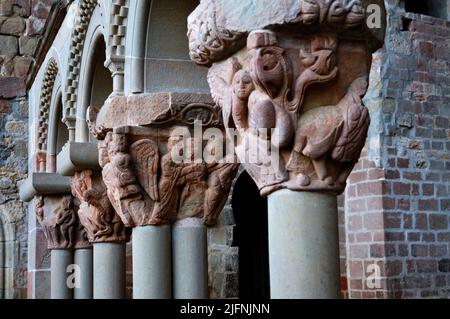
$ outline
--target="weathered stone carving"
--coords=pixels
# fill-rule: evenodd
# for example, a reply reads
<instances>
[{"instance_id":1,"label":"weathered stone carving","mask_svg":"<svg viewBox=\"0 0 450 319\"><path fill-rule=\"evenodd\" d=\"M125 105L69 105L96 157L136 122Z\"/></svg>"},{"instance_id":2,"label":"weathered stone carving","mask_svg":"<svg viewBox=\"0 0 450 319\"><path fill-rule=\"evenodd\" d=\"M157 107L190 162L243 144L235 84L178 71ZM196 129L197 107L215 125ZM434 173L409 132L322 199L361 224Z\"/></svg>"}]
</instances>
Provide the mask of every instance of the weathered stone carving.
<instances>
[{"instance_id":1,"label":"weathered stone carving","mask_svg":"<svg viewBox=\"0 0 450 319\"><path fill-rule=\"evenodd\" d=\"M181 136L174 134L167 137L167 143L157 143L150 136L142 138L136 138L137 133L129 132L125 128L106 133L106 138L99 142L100 164L103 168L103 179L107 188L107 195L115 209L127 227L168 224L180 219L191 217L203 218L206 225L214 225L226 200L233 179L237 172L238 164L214 162L210 164L193 161L197 145L196 141L192 138L185 140ZM174 152L187 152L186 145L191 147L191 161L181 162L174 160ZM162 145L167 145L167 149L164 155L160 149Z\"/></svg>"},{"instance_id":2,"label":"weathered stone carving","mask_svg":"<svg viewBox=\"0 0 450 319\"><path fill-rule=\"evenodd\" d=\"M95 8L98 4L98 0L80 0L78 4L76 19L75 23L76 27L73 28L70 46L70 55L68 63L68 68L67 79L65 84L64 109L63 119L69 130L70 131L75 131L77 94L79 81L83 50L85 42L86 34L91 18Z\"/></svg>"},{"instance_id":3,"label":"weathered stone carving","mask_svg":"<svg viewBox=\"0 0 450 319\"><path fill-rule=\"evenodd\" d=\"M60 206L51 215L46 217L44 213L44 198L40 196L37 200L36 207L36 216L39 223L43 229L48 242L48 249L68 249L73 248L77 240L76 238L77 226L77 220L72 197L69 195L62 198Z\"/></svg>"},{"instance_id":4,"label":"weathered stone carving","mask_svg":"<svg viewBox=\"0 0 450 319\"><path fill-rule=\"evenodd\" d=\"M35 171L40 172L45 172L46 168L46 155L47 145L49 113L53 89L58 72L58 66L56 60L52 57L48 62L45 70L43 82L41 92L39 110L39 117L37 131L37 143L36 162Z\"/></svg>"},{"instance_id":5,"label":"weathered stone carving","mask_svg":"<svg viewBox=\"0 0 450 319\"><path fill-rule=\"evenodd\" d=\"M71 185L73 195L80 200L78 214L80 222L85 228L89 242L93 243L104 242L117 242L127 240L127 234L124 226L119 217L115 212L108 198L105 184L102 180L101 176L95 176L91 170L86 170L81 172L77 172L72 178Z\"/></svg>"},{"instance_id":6,"label":"weathered stone carving","mask_svg":"<svg viewBox=\"0 0 450 319\"><path fill-rule=\"evenodd\" d=\"M213 97L222 110L224 122L230 140L238 139L234 149L241 163L255 181L264 196L278 189L305 190L342 192L347 178L358 159L365 142L370 121L369 114L362 101L368 86L368 73L371 61L371 50L378 47L368 45L368 39L377 40L377 34L368 30L365 24L365 1L353 0L314 0L288 1L283 5L266 1L248 3L257 13L260 5L278 7L278 11L268 12L263 16L255 15L243 20L240 27L233 16L245 15L242 6L235 1L227 3L221 0L204 0L191 16L188 35L191 41L211 36L207 28L201 28L206 21L197 21L208 4L216 24L234 31L247 31L247 47L234 47L234 51L223 48L214 56L209 56L207 63L195 61L201 65L212 64L207 75ZM191 46L191 53L196 55L196 48ZM231 10L233 14L223 11L224 7ZM269 30L260 27L274 28Z\"/></svg>"}]
</instances>

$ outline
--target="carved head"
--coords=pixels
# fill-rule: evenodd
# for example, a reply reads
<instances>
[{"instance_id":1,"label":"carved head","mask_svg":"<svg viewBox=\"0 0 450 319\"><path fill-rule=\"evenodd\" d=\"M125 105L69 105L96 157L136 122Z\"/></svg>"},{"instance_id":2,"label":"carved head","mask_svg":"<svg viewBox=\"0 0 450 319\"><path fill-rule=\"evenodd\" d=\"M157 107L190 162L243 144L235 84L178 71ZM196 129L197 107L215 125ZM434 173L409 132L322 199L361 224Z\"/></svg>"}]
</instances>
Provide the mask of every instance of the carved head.
<instances>
[{"instance_id":1,"label":"carved head","mask_svg":"<svg viewBox=\"0 0 450 319\"><path fill-rule=\"evenodd\" d=\"M65 211L69 210L73 208L73 201L72 196L68 195L67 196L63 196L61 204L61 208Z\"/></svg>"},{"instance_id":2,"label":"carved head","mask_svg":"<svg viewBox=\"0 0 450 319\"><path fill-rule=\"evenodd\" d=\"M249 59L249 67L251 76L256 85L259 87L272 98L274 98L278 96L281 90L286 84L286 80L289 71L287 67L287 63L283 55L284 51L283 49L277 46L278 45L275 33L268 30L257 30L250 33L247 44Z\"/></svg>"},{"instance_id":3,"label":"carved head","mask_svg":"<svg viewBox=\"0 0 450 319\"><path fill-rule=\"evenodd\" d=\"M126 152L127 148L127 136L124 134L112 133L111 135L111 139L108 143L108 152L109 156L119 153L121 153Z\"/></svg>"},{"instance_id":4,"label":"carved head","mask_svg":"<svg viewBox=\"0 0 450 319\"><path fill-rule=\"evenodd\" d=\"M253 81L250 75L250 73L244 70L239 70L235 75L232 83L233 91L234 95L238 97L240 100L245 101L247 100L251 93L254 89L254 86Z\"/></svg>"},{"instance_id":5,"label":"carved head","mask_svg":"<svg viewBox=\"0 0 450 319\"><path fill-rule=\"evenodd\" d=\"M324 36L320 35L321 36L315 36L311 41L311 53L305 53L302 49L301 54L301 58L303 63L305 67L308 67L318 75L328 75L333 71L337 64L336 52L337 46L337 37L333 36L325 35Z\"/></svg>"},{"instance_id":6,"label":"carved head","mask_svg":"<svg viewBox=\"0 0 450 319\"><path fill-rule=\"evenodd\" d=\"M110 160L108 154L108 145L112 138L112 132L108 132L106 135L104 140L100 140L98 143L99 159L99 164L102 168L107 164L111 161Z\"/></svg>"}]
</instances>

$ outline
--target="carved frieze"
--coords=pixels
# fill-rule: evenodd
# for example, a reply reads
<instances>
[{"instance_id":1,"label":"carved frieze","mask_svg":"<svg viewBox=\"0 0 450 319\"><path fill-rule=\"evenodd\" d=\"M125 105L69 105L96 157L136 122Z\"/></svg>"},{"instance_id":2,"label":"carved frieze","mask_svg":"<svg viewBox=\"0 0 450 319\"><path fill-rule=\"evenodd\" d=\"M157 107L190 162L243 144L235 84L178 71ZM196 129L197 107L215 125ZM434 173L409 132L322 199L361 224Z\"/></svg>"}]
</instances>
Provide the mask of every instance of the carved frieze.
<instances>
[{"instance_id":1,"label":"carved frieze","mask_svg":"<svg viewBox=\"0 0 450 319\"><path fill-rule=\"evenodd\" d=\"M372 50L377 49L367 43L377 37L366 28L365 1L355 0L351 1L341 0L328 1L316 0L303 0L279 9L279 13L269 13L263 17L249 17L239 29L231 16L216 8L228 6L222 0L204 0L191 17L196 17L207 3L216 5L215 19L235 30L248 30L246 46L232 52L223 49L221 58L211 58L208 79L213 97L221 108L229 140L238 140L234 147L238 159L259 187L264 196L276 190L284 188L301 191L326 191L339 193L344 190L346 180L358 159L365 142L370 121L369 113L362 100L367 90ZM197 29L202 22L191 20L189 37L200 38L208 36L208 30ZM236 2L237 10L244 8ZM276 20L283 21L275 28ZM258 29L260 25L268 29Z\"/></svg>"},{"instance_id":2,"label":"carved frieze","mask_svg":"<svg viewBox=\"0 0 450 319\"><path fill-rule=\"evenodd\" d=\"M80 202L78 213L78 217L86 232L88 239L90 243L127 241L127 233L125 227L118 216L115 212L108 198L105 184L100 176L95 176L91 170L86 170L81 172L77 172L72 178L71 185L72 193Z\"/></svg>"}]
</instances>

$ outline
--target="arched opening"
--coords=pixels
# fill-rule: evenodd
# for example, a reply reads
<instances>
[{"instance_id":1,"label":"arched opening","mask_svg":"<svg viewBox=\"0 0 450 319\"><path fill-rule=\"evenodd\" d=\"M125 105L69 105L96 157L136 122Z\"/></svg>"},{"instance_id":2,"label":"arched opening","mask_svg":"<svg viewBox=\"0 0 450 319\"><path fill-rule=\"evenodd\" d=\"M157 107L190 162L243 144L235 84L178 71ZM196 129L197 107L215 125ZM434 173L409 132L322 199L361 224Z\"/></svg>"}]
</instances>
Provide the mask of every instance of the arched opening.
<instances>
[{"instance_id":1,"label":"arched opening","mask_svg":"<svg viewBox=\"0 0 450 319\"><path fill-rule=\"evenodd\" d=\"M55 129L57 136L56 134L55 140L56 138L56 154L60 153L63 147L69 139L69 132L67 127L62 121L62 113L63 107L62 100L62 96L60 93L57 98L56 113L56 120L57 118L56 125L57 125L56 130Z\"/></svg>"},{"instance_id":2,"label":"arched opening","mask_svg":"<svg viewBox=\"0 0 450 319\"><path fill-rule=\"evenodd\" d=\"M207 69L198 67L195 63L190 60L187 36L187 17L199 4L199 0L153 0L151 3L147 32L145 63L145 92L196 92L209 93L209 88L206 79Z\"/></svg>"},{"instance_id":3,"label":"arched opening","mask_svg":"<svg viewBox=\"0 0 450 319\"><path fill-rule=\"evenodd\" d=\"M260 196L259 190L249 175L244 171L239 177L234 186L232 198L232 205L233 213L236 225L234 236L233 245L239 247L239 298L248 299L270 299L269 272L268 230L267 199Z\"/></svg>"},{"instance_id":4,"label":"arched opening","mask_svg":"<svg viewBox=\"0 0 450 319\"><path fill-rule=\"evenodd\" d=\"M86 119L86 112L88 107L92 107L98 112L113 91L113 81L111 73L109 69L105 67L106 55L106 46L104 36L100 28L96 28L91 37L90 45L88 46L89 50L86 54L86 58L82 64L82 73L80 76L80 81L79 96L80 102L77 112L77 129L76 138L77 142L87 143L88 142L95 143L98 141L90 134Z\"/></svg>"},{"instance_id":5,"label":"arched opening","mask_svg":"<svg viewBox=\"0 0 450 319\"><path fill-rule=\"evenodd\" d=\"M62 122L63 114L63 105L61 89L59 88L55 96L54 104L51 109L50 114L48 136L48 146L47 150L48 154L47 159L47 173L53 173L57 171L57 164L56 159L57 155L61 152L63 147L69 139L69 131L66 125Z\"/></svg>"}]
</instances>

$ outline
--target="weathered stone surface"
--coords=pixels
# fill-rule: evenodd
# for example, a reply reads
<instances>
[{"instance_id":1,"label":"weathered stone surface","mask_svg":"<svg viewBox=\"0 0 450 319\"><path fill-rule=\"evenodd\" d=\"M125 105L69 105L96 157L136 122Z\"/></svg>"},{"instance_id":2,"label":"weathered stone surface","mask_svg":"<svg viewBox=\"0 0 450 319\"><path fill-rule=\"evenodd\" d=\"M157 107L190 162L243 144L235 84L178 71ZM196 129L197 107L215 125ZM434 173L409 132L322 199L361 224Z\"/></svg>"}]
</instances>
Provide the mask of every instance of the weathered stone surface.
<instances>
[{"instance_id":1,"label":"weathered stone surface","mask_svg":"<svg viewBox=\"0 0 450 319\"><path fill-rule=\"evenodd\" d=\"M31 16L28 20L27 18L26 27L26 35L30 36L41 35L43 34L44 29L46 20L44 19L37 18L33 16Z\"/></svg>"},{"instance_id":2,"label":"weathered stone surface","mask_svg":"<svg viewBox=\"0 0 450 319\"><path fill-rule=\"evenodd\" d=\"M12 36L4 35L0 35L0 44L1 42L0 49L0 55L16 55L18 52L18 40L16 37Z\"/></svg>"},{"instance_id":3,"label":"weathered stone surface","mask_svg":"<svg viewBox=\"0 0 450 319\"><path fill-rule=\"evenodd\" d=\"M19 38L19 51L21 55L30 55L30 56L34 55L38 44L39 44L40 37L33 37L25 35L24 35Z\"/></svg>"},{"instance_id":4,"label":"weathered stone surface","mask_svg":"<svg viewBox=\"0 0 450 319\"><path fill-rule=\"evenodd\" d=\"M0 22L0 33L17 36L21 35L25 29L25 21L23 18L19 17L13 17L5 19L3 22Z\"/></svg>"},{"instance_id":5,"label":"weathered stone surface","mask_svg":"<svg viewBox=\"0 0 450 319\"><path fill-rule=\"evenodd\" d=\"M15 77L0 77L0 98L12 98L18 96L24 96L26 92L25 87L24 79Z\"/></svg>"}]
</instances>

